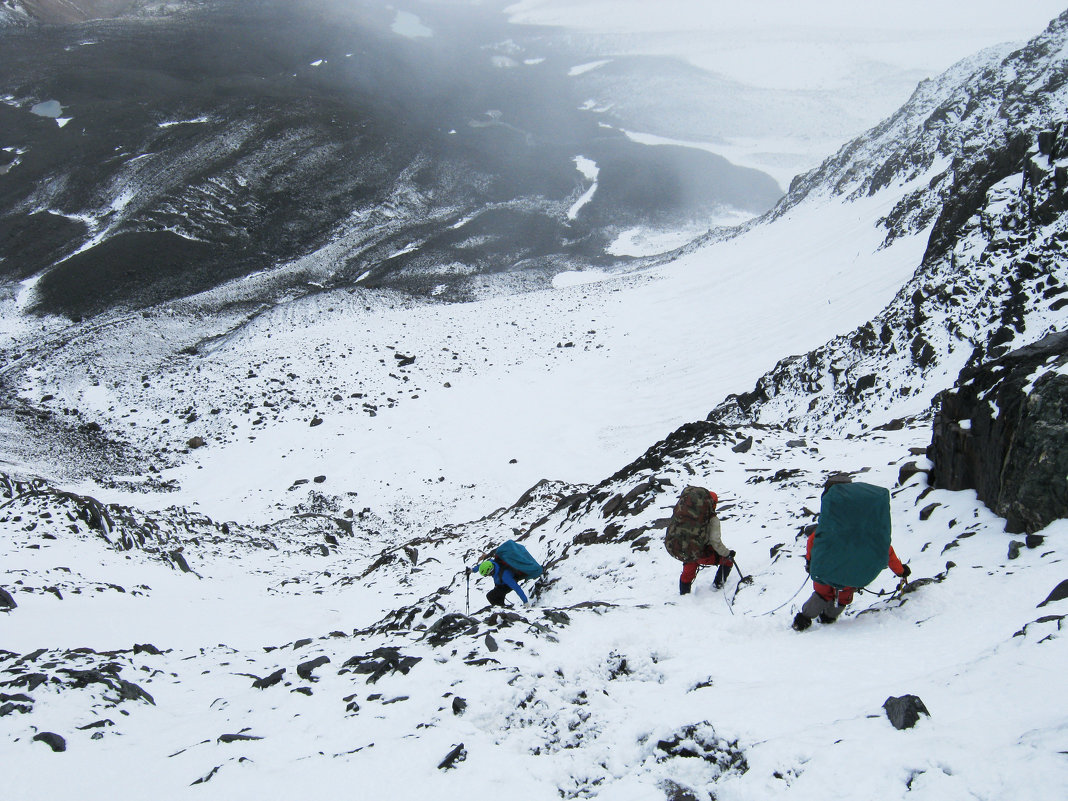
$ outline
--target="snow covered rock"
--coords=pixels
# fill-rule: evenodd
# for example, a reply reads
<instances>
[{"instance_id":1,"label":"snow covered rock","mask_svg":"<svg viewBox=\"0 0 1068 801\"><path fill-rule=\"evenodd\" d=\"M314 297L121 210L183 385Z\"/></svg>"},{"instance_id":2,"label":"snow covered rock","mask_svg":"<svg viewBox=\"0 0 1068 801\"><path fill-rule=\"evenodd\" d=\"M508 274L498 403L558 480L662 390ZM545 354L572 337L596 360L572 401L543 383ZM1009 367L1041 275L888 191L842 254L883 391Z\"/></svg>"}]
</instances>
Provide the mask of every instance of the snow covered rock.
<instances>
[{"instance_id":1,"label":"snow covered rock","mask_svg":"<svg viewBox=\"0 0 1068 801\"><path fill-rule=\"evenodd\" d=\"M1052 335L1035 344L1013 352L983 366L963 370L955 388L939 395L940 407L935 419L930 457L934 463L932 475L934 486L950 489L976 489L979 498L1007 521L1008 531L1034 533L1057 519L1068 517L1068 369L1068 332Z\"/></svg>"}]
</instances>

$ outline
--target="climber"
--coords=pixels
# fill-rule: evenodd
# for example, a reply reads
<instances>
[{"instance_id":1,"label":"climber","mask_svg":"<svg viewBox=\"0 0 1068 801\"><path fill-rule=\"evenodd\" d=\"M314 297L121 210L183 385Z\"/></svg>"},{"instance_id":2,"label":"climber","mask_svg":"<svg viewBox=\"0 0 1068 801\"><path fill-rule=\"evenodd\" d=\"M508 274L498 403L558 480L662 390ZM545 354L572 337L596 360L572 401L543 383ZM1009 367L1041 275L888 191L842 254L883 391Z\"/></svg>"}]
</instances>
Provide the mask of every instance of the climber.
<instances>
[{"instance_id":1,"label":"climber","mask_svg":"<svg viewBox=\"0 0 1068 801\"><path fill-rule=\"evenodd\" d=\"M904 580L912 573L908 566L902 564L890 543L891 522L888 490L873 485L849 481L847 476L840 474L830 477L824 487L818 524L810 527L806 545L806 569L813 580L813 593L793 620L792 628L799 632L807 629L815 618L825 624L834 623L851 601L857 588L866 586L886 567Z\"/></svg>"},{"instance_id":2,"label":"climber","mask_svg":"<svg viewBox=\"0 0 1068 801\"><path fill-rule=\"evenodd\" d=\"M486 593L486 597L490 604L503 606L505 597L510 592L514 590L524 604L528 603L528 597L519 584L520 580L534 579L542 574L543 568L530 554L525 547L513 540L508 540L489 553L484 554L480 562L474 569L482 576L491 576L494 583L493 589Z\"/></svg>"},{"instance_id":3,"label":"climber","mask_svg":"<svg viewBox=\"0 0 1068 801\"><path fill-rule=\"evenodd\" d=\"M683 491L674 508L665 533L665 547L672 556L684 563L679 582L679 595L689 594L700 566L717 565L718 569L712 585L716 590L723 586L733 567L735 552L726 548L722 541L720 521L716 514L718 497L716 493L701 487L688 486Z\"/></svg>"}]
</instances>

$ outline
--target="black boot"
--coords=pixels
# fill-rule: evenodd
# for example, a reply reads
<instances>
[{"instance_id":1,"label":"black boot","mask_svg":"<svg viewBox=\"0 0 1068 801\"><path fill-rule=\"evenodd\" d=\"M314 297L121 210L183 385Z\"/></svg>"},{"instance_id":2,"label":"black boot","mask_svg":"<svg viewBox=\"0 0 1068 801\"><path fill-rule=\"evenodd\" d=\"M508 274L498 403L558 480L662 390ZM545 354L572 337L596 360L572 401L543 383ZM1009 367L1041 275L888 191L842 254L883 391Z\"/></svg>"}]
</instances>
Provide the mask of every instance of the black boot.
<instances>
[{"instance_id":1,"label":"black boot","mask_svg":"<svg viewBox=\"0 0 1068 801\"><path fill-rule=\"evenodd\" d=\"M679 584L679 594L682 595L690 594L692 582L686 582L680 579Z\"/></svg>"},{"instance_id":2,"label":"black boot","mask_svg":"<svg viewBox=\"0 0 1068 801\"><path fill-rule=\"evenodd\" d=\"M715 576L713 583L713 587L716 589L721 589L726 582L730 574L731 567L720 565Z\"/></svg>"},{"instance_id":3,"label":"black boot","mask_svg":"<svg viewBox=\"0 0 1068 801\"><path fill-rule=\"evenodd\" d=\"M833 624L838 618L825 613L821 613L817 619L823 624Z\"/></svg>"},{"instance_id":4,"label":"black boot","mask_svg":"<svg viewBox=\"0 0 1068 801\"><path fill-rule=\"evenodd\" d=\"M791 627L796 631L801 632L809 628L812 622L812 619L799 612L795 617Z\"/></svg>"}]
</instances>

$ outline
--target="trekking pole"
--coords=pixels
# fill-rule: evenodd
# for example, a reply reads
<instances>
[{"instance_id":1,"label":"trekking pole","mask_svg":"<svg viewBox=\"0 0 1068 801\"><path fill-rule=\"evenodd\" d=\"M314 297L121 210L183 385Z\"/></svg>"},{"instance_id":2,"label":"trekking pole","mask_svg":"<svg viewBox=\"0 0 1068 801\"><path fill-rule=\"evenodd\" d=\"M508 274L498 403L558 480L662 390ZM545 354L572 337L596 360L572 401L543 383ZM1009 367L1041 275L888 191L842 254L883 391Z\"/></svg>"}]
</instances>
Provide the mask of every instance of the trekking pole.
<instances>
[{"instance_id":1,"label":"trekking pole","mask_svg":"<svg viewBox=\"0 0 1068 801\"><path fill-rule=\"evenodd\" d=\"M470 614L470 575L471 571L470 567L465 567L466 575L467 590L466 595L466 614L469 618Z\"/></svg>"}]
</instances>

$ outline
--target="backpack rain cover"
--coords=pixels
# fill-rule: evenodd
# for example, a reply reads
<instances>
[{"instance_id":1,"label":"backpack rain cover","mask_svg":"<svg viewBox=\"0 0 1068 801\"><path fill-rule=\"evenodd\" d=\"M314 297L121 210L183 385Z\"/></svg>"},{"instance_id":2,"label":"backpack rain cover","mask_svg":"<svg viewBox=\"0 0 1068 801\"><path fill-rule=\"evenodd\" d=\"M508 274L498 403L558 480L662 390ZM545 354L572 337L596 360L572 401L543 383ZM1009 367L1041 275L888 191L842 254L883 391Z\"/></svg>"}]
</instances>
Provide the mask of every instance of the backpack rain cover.
<instances>
[{"instance_id":1,"label":"backpack rain cover","mask_svg":"<svg viewBox=\"0 0 1068 801\"><path fill-rule=\"evenodd\" d=\"M495 549L496 556L519 574L516 578L524 577L530 579L538 578L543 573L543 568L530 554L524 546L512 540L507 540Z\"/></svg>"},{"instance_id":2,"label":"backpack rain cover","mask_svg":"<svg viewBox=\"0 0 1068 801\"><path fill-rule=\"evenodd\" d=\"M822 497L820 514L811 554L810 575L817 582L839 588L849 587L862 588L872 582L887 565L891 540L890 493L885 488L863 483L832 484Z\"/></svg>"}]
</instances>

